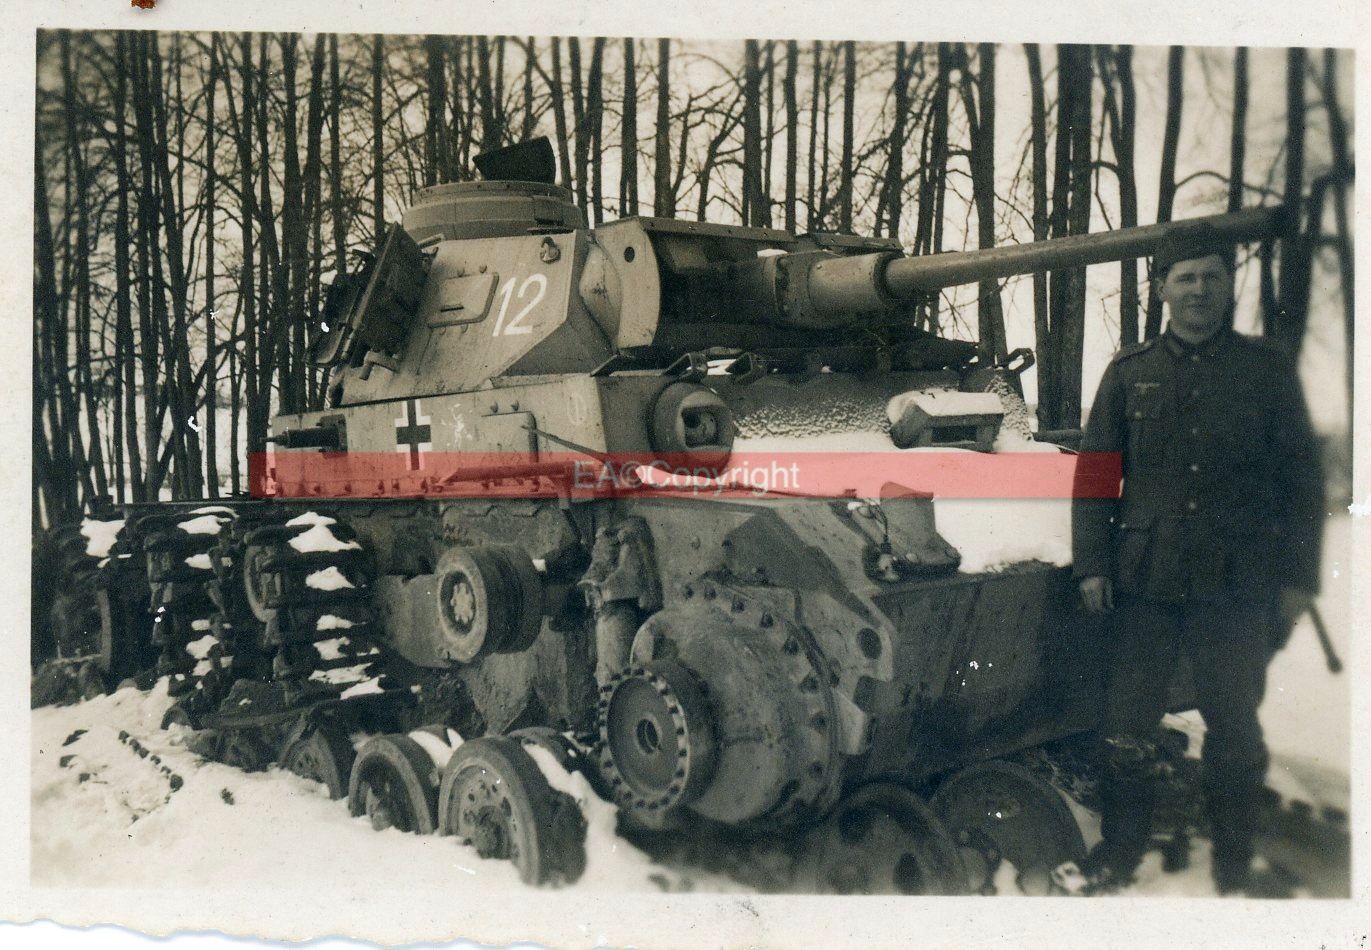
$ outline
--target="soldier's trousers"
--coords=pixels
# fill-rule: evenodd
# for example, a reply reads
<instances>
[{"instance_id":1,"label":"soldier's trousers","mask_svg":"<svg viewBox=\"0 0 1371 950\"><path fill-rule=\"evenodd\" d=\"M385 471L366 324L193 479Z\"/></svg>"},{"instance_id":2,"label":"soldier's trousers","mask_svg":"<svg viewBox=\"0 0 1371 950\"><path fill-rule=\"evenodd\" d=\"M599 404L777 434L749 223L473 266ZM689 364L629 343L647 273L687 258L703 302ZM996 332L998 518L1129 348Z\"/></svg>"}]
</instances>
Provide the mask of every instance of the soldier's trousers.
<instances>
[{"instance_id":1,"label":"soldier's trousers","mask_svg":"<svg viewBox=\"0 0 1371 950\"><path fill-rule=\"evenodd\" d=\"M1123 596L1118 605L1108 658L1108 681L1103 725L1104 757L1101 789L1105 845L1114 863L1131 867L1140 859L1147 846L1158 785L1154 741L1167 706L1168 692L1182 651L1191 661L1197 705L1207 728L1202 753L1204 799L1211 826L1216 876L1244 874L1252 857L1259 799L1267 766L1267 754L1257 713L1264 692L1272 614L1272 602L1263 598L1230 598L1174 604Z\"/></svg>"}]
</instances>

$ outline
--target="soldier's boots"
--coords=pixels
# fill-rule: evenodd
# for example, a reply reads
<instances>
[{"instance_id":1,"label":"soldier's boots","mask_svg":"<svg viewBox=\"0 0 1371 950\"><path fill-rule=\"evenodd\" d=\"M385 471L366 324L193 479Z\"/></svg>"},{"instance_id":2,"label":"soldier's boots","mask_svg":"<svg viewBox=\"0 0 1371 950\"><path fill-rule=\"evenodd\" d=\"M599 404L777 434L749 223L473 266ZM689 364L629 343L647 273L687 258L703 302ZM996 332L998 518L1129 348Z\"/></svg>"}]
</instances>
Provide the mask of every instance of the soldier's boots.
<instances>
[{"instance_id":1,"label":"soldier's boots","mask_svg":"<svg viewBox=\"0 0 1371 950\"><path fill-rule=\"evenodd\" d=\"M1122 853L1118 847L1107 841L1102 841L1094 847L1080 864L1080 871L1084 881L1079 893L1084 896L1097 896L1114 894L1136 882L1136 873L1141 858L1131 853Z\"/></svg>"}]
</instances>

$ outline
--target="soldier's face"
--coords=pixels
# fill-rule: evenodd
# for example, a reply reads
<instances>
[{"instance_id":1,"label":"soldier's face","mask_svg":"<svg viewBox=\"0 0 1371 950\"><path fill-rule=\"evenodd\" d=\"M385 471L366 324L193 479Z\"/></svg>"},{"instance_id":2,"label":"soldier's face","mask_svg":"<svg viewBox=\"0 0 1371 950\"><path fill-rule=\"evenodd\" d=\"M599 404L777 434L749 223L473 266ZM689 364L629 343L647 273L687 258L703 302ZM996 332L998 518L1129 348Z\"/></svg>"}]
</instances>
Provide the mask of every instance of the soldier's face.
<instances>
[{"instance_id":1,"label":"soldier's face","mask_svg":"<svg viewBox=\"0 0 1371 950\"><path fill-rule=\"evenodd\" d=\"M1172 325L1182 336L1194 339L1205 339L1220 329L1227 317L1232 300L1232 278L1223 260L1217 254L1206 257L1180 261L1172 266L1159 287L1159 296L1168 306Z\"/></svg>"}]
</instances>

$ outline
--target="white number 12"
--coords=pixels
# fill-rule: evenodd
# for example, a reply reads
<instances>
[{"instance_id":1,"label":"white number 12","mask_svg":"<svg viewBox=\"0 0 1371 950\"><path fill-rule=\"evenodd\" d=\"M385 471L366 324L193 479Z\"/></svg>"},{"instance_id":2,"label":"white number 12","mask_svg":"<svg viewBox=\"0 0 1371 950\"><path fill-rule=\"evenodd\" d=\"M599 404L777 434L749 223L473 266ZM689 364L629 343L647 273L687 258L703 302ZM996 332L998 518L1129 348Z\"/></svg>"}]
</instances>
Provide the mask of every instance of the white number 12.
<instances>
[{"instance_id":1,"label":"white number 12","mask_svg":"<svg viewBox=\"0 0 1371 950\"><path fill-rule=\"evenodd\" d=\"M501 285L498 292L502 299L493 332L493 336L508 335L525 335L533 332L533 327L521 323L541 301L547 292L547 277L541 273L534 273L527 277L520 286L517 295L521 302L528 294L529 288L536 284L536 290L531 300L526 304L505 325L505 319L512 302L516 295L514 290L516 278L512 277Z\"/></svg>"}]
</instances>

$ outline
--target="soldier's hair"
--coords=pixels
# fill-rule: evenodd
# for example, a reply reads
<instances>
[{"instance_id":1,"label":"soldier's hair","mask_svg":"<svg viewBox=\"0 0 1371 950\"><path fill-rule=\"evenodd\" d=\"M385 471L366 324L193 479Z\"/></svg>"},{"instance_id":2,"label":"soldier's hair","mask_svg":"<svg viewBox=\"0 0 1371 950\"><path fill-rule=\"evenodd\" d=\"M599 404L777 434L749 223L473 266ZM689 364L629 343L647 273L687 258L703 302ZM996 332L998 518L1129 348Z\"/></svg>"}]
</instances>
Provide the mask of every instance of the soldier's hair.
<instances>
[{"instance_id":1,"label":"soldier's hair","mask_svg":"<svg viewBox=\"0 0 1371 950\"><path fill-rule=\"evenodd\" d=\"M1230 274L1234 271L1234 245L1232 241L1225 240L1211 224L1199 223L1191 225L1178 227L1169 232L1159 245L1153 257L1153 278L1163 280L1173 265L1182 261L1202 258L1214 255L1219 257Z\"/></svg>"}]
</instances>

